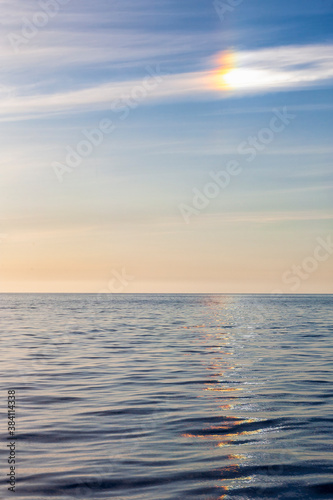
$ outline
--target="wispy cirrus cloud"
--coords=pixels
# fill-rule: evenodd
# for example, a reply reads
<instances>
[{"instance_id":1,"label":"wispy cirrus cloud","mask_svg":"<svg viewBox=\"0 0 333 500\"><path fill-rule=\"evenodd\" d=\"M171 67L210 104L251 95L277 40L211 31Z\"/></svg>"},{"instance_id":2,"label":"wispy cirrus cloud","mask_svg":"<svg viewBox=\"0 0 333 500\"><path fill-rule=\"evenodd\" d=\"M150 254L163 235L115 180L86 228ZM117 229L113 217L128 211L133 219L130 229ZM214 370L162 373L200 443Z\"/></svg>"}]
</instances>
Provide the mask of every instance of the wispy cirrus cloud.
<instances>
[{"instance_id":1,"label":"wispy cirrus cloud","mask_svg":"<svg viewBox=\"0 0 333 500\"><path fill-rule=\"evenodd\" d=\"M238 91L251 92L271 91L307 87L320 84L330 81L332 83L333 75L333 45L303 45L301 46L284 46L248 51L236 52L233 58L234 62L234 66L222 74L222 83L229 87Z\"/></svg>"},{"instance_id":2,"label":"wispy cirrus cloud","mask_svg":"<svg viewBox=\"0 0 333 500\"><path fill-rule=\"evenodd\" d=\"M193 100L222 99L249 94L256 94L316 87L331 84L333 80L333 45L307 45L303 46L287 46L234 53L235 66L225 71L214 66L214 57L210 62L210 68L200 71L162 75L165 69L157 65L154 70L162 76L161 84L148 93L143 101L163 101L169 99L182 100ZM78 88L68 91L62 90L46 93L39 92L32 87L17 85L9 96L3 96L1 107L2 119L21 118L56 113L73 113L98 110L109 108L110 104L116 100L123 100L131 95L147 75L147 69L143 69L142 78L113 81ZM224 80L219 88L219 79ZM66 55L66 64L70 61Z\"/></svg>"}]
</instances>

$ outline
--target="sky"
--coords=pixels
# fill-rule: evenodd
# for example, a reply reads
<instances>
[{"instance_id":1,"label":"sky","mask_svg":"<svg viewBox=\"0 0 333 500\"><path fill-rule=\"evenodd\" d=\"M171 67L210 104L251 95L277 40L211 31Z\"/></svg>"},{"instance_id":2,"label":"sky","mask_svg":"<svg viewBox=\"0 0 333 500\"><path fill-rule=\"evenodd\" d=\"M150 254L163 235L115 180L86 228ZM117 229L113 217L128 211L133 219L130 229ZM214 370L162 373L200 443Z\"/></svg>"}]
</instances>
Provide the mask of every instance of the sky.
<instances>
[{"instance_id":1,"label":"sky","mask_svg":"<svg viewBox=\"0 0 333 500\"><path fill-rule=\"evenodd\" d=\"M0 125L1 131L0 188L0 292L171 293L333 293L332 163L333 59L333 0L218 0L94 0L1 0L0 77Z\"/></svg>"}]
</instances>

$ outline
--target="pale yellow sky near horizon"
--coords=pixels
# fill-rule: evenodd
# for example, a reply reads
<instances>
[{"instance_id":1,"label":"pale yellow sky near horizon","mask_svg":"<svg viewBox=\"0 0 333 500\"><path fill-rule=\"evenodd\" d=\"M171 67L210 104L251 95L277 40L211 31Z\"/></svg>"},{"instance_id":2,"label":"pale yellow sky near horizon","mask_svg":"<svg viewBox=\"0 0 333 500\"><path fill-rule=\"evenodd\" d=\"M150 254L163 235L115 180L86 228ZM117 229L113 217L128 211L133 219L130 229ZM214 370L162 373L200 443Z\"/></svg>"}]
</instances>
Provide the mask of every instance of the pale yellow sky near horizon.
<instances>
[{"instance_id":1,"label":"pale yellow sky near horizon","mask_svg":"<svg viewBox=\"0 0 333 500\"><path fill-rule=\"evenodd\" d=\"M269 293L276 291L283 293L332 293L333 250L330 246L332 238L324 229L329 221L321 220L321 230L318 232L318 222L281 220L269 220L259 216L251 221L239 219L226 221L222 218L211 217L202 215L188 225L180 219L158 224L151 223L116 227L113 231L103 227L97 228L92 226L70 231L63 229L48 231L40 229L32 233L28 231L12 232L3 237L0 244L0 269L1 273L0 292L53 292L94 293L102 292L117 293ZM284 243L289 240L289 247Z\"/></svg>"}]
</instances>

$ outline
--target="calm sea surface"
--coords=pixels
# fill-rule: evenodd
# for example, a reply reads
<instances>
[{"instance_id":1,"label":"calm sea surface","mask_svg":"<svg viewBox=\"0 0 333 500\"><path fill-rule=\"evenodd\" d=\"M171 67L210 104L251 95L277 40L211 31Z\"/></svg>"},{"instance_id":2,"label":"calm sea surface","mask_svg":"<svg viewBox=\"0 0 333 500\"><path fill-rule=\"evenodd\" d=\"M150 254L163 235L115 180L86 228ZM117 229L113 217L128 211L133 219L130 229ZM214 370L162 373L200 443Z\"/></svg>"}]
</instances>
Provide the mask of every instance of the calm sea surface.
<instances>
[{"instance_id":1,"label":"calm sea surface","mask_svg":"<svg viewBox=\"0 0 333 500\"><path fill-rule=\"evenodd\" d=\"M333 499L333 474L332 445L333 427L332 380L333 296L189 295L157 295L1 294L1 304L1 471L0 498L44 500L49 499L189 500L246 499ZM8 492L8 438L6 418L8 389L16 390L16 493Z\"/></svg>"}]
</instances>

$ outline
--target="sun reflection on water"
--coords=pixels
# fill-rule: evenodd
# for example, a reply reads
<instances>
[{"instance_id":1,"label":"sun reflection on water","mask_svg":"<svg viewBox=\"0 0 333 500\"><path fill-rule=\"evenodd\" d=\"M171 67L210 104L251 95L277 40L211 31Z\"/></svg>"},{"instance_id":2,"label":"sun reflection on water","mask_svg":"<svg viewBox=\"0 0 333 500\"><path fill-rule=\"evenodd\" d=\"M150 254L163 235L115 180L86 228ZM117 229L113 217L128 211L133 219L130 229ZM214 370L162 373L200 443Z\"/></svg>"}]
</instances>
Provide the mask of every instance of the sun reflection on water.
<instances>
[{"instance_id":1,"label":"sun reflection on water","mask_svg":"<svg viewBox=\"0 0 333 500\"><path fill-rule=\"evenodd\" d=\"M259 435L264 430L260 429L249 429L248 425L260 420L257 419L241 417L233 412L241 402L242 393L249 391L243 378L233 376L233 371L239 368L236 361L238 353L242 346L235 332L238 318L235 318L229 307L232 297L219 296L214 298L206 296L203 300L209 314L209 321L204 325L197 325L192 328L202 328L199 344L201 348L212 356L203 356L201 362L207 371L207 382L196 397L201 398L208 397L213 399L217 414L223 410L220 414L221 423L215 423L197 432L189 432L182 434L182 438L208 441L215 449L222 449L231 448L238 445L239 440L246 437ZM240 481L251 481L253 476L243 477L240 465L248 458L243 454L230 452L227 456L227 460L231 462L221 469L221 477L216 485L223 494L217 498L225 499L229 491L236 487Z\"/></svg>"}]
</instances>

